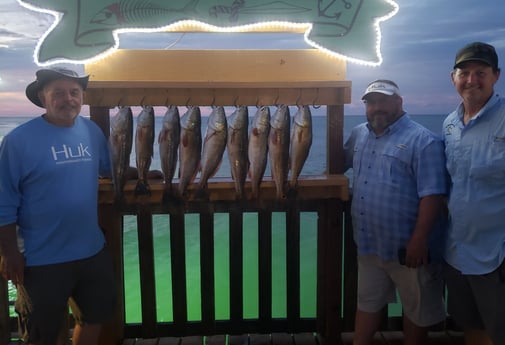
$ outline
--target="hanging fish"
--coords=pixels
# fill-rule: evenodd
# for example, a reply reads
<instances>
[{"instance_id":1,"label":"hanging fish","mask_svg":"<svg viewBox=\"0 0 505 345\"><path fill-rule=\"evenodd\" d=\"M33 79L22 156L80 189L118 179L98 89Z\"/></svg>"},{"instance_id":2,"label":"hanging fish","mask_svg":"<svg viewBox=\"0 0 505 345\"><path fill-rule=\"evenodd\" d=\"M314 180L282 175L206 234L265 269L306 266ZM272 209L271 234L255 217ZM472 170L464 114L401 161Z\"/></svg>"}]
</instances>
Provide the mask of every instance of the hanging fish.
<instances>
[{"instance_id":1,"label":"hanging fish","mask_svg":"<svg viewBox=\"0 0 505 345\"><path fill-rule=\"evenodd\" d=\"M112 170L112 176L115 198L118 201L123 199L123 191L126 180L126 173L130 165L130 157L132 149L133 135L133 117L131 107L120 107L116 115L111 118L111 130L109 138L109 147Z\"/></svg>"},{"instance_id":2,"label":"hanging fish","mask_svg":"<svg viewBox=\"0 0 505 345\"><path fill-rule=\"evenodd\" d=\"M290 125L290 113L287 105L279 105L270 122L271 127L269 135L268 148L272 177L276 187L276 195L277 199L285 198L286 185L287 181L289 164Z\"/></svg>"},{"instance_id":3,"label":"hanging fish","mask_svg":"<svg viewBox=\"0 0 505 345\"><path fill-rule=\"evenodd\" d=\"M268 106L263 106L258 108L253 118L251 129L249 136L248 150L249 168L249 175L251 183L252 198L257 198L259 194L259 190L260 184L263 178L267 163L268 157L267 158L268 150L268 137L270 129L270 110Z\"/></svg>"},{"instance_id":4,"label":"hanging fish","mask_svg":"<svg viewBox=\"0 0 505 345\"><path fill-rule=\"evenodd\" d=\"M291 172L290 181L290 188L296 189L299 176L301 172L309 153L312 142L312 118L309 106L305 105L303 106L299 106L297 111L293 119L293 127L290 144L290 168Z\"/></svg>"},{"instance_id":5,"label":"hanging fish","mask_svg":"<svg viewBox=\"0 0 505 345\"><path fill-rule=\"evenodd\" d=\"M228 130L227 149L230 165L232 178L234 181L236 196L237 199L242 199L244 196L244 187L248 169L248 117L248 110L247 106L240 106L228 117Z\"/></svg>"},{"instance_id":6,"label":"hanging fish","mask_svg":"<svg viewBox=\"0 0 505 345\"><path fill-rule=\"evenodd\" d=\"M202 144L201 125L201 114L199 106L191 106L181 118L181 134L179 148L179 193L182 197L186 196L187 189L189 185L194 179L197 173L200 161Z\"/></svg>"},{"instance_id":7,"label":"hanging fish","mask_svg":"<svg viewBox=\"0 0 505 345\"><path fill-rule=\"evenodd\" d=\"M153 148L155 133L155 116L153 106L143 106L141 111L137 118L137 123L135 139L136 163L138 174L138 179L135 191L135 195L149 195L151 194L147 176L149 171L153 156Z\"/></svg>"},{"instance_id":8,"label":"hanging fish","mask_svg":"<svg viewBox=\"0 0 505 345\"><path fill-rule=\"evenodd\" d=\"M165 184L164 199L165 199L172 194L172 181L175 174L178 158L178 150L180 139L180 134L181 130L180 123L180 115L177 106L169 106L164 116L161 129L158 136L158 140L160 160Z\"/></svg>"},{"instance_id":9,"label":"hanging fish","mask_svg":"<svg viewBox=\"0 0 505 345\"><path fill-rule=\"evenodd\" d=\"M200 166L201 166L200 178L198 186L197 195L198 199L204 197L207 193L207 185L208 179L215 175L219 168L221 163L223 154L225 150L227 141L227 121L224 107L220 106L213 107L213 109L208 119L207 127L203 144L202 154Z\"/></svg>"}]
</instances>

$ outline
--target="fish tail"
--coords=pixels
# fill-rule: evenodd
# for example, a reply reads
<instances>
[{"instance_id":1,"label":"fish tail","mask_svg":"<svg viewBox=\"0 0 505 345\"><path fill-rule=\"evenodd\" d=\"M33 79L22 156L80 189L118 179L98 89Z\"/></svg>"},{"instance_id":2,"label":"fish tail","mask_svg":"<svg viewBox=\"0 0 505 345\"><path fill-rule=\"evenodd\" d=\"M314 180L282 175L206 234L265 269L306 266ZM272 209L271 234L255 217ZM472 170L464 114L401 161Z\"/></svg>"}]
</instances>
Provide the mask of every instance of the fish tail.
<instances>
[{"instance_id":1,"label":"fish tail","mask_svg":"<svg viewBox=\"0 0 505 345\"><path fill-rule=\"evenodd\" d=\"M135 195L138 196L142 195L146 195L150 196L151 195L151 191L148 183L146 182L148 181L138 180L136 186L135 191Z\"/></svg>"}]
</instances>

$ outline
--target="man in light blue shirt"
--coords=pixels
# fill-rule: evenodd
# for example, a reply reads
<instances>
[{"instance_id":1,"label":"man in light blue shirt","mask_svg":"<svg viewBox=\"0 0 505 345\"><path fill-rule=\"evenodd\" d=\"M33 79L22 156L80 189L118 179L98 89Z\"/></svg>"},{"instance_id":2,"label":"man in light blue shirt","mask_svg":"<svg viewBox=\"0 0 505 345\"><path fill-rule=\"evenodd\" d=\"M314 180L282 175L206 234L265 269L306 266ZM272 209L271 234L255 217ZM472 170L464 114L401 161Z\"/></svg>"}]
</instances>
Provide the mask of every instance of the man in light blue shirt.
<instances>
[{"instance_id":1,"label":"man in light blue shirt","mask_svg":"<svg viewBox=\"0 0 505 345\"><path fill-rule=\"evenodd\" d=\"M441 276L443 241L445 234L445 224L442 212L447 189L443 143L441 138L410 119L403 109L403 101L397 85L389 80L377 80L369 84L362 98L366 106L367 122L354 128L344 146L347 168L353 168L353 187L352 214L354 234L358 255L358 309L356 314L354 345L371 344L373 336L380 326L382 308L396 300L396 289L399 293L404 313L403 325L405 344L410 345L426 344L428 327L443 321L445 317L445 308L442 295L443 287Z\"/></svg>"},{"instance_id":2,"label":"man in light blue shirt","mask_svg":"<svg viewBox=\"0 0 505 345\"><path fill-rule=\"evenodd\" d=\"M450 222L445 255L448 292L448 311L460 327L464 329L466 339L478 338L478 344L490 344L481 338L489 336L495 345L505 344L505 130L505 101L495 93L494 86L499 78L498 56L493 46L480 42L474 42L464 47L457 53L451 77L456 90L462 99L462 103L444 120L443 129L446 147L447 167L452 183L449 202Z\"/></svg>"}]
</instances>

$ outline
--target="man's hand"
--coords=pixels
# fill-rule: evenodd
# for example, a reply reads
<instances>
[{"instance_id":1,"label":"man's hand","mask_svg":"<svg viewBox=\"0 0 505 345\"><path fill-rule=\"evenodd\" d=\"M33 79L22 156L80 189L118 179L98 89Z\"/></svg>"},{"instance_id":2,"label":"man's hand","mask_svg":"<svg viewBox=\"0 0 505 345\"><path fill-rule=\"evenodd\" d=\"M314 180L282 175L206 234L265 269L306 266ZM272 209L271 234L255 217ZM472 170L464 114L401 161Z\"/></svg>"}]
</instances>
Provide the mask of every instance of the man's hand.
<instances>
[{"instance_id":1,"label":"man's hand","mask_svg":"<svg viewBox=\"0 0 505 345\"><path fill-rule=\"evenodd\" d=\"M11 251L4 251L0 257L0 272L4 279L11 280L14 285L23 284L24 271L25 263L24 257L20 252L16 249Z\"/></svg>"}]
</instances>

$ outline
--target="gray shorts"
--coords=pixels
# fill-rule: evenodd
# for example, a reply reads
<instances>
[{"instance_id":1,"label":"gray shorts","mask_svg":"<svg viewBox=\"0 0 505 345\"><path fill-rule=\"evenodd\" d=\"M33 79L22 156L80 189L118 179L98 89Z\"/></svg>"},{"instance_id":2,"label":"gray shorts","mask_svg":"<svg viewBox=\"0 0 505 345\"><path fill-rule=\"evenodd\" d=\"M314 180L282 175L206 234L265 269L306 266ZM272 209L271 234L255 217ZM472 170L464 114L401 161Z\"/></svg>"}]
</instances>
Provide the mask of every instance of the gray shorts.
<instances>
[{"instance_id":1,"label":"gray shorts","mask_svg":"<svg viewBox=\"0 0 505 345\"><path fill-rule=\"evenodd\" d=\"M492 340L494 344L505 344L505 260L496 270L490 273L481 275L465 275L448 264L444 265L444 273L446 280L448 291L448 313L454 320L456 324L464 330L471 329L476 329L485 330Z\"/></svg>"},{"instance_id":2,"label":"gray shorts","mask_svg":"<svg viewBox=\"0 0 505 345\"><path fill-rule=\"evenodd\" d=\"M443 297L444 287L442 277L442 264L430 264L417 268L409 268L394 261L384 261L377 256L358 256L358 309L362 311L372 313L380 311L387 303L396 303L396 291L398 291L402 305L404 315L409 318L412 322L420 327L427 327L441 322L446 319L445 307Z\"/></svg>"},{"instance_id":3,"label":"gray shorts","mask_svg":"<svg viewBox=\"0 0 505 345\"><path fill-rule=\"evenodd\" d=\"M19 331L25 343L50 344L56 344L59 332L69 311L68 302L72 299L72 312L77 323L84 324L93 324L102 323L112 318L115 312L116 295L114 273L111 257L105 249L90 258L65 263L39 266L26 267L24 277L24 290L18 290L18 295L15 305L15 309L19 316Z\"/></svg>"}]
</instances>

